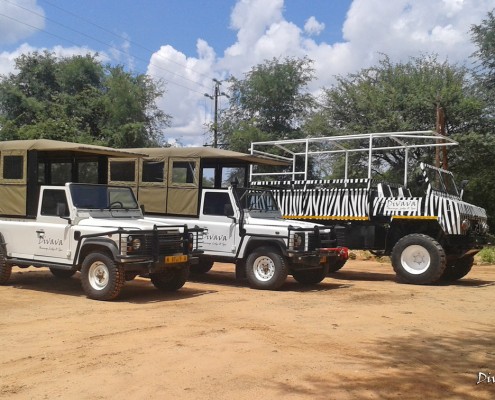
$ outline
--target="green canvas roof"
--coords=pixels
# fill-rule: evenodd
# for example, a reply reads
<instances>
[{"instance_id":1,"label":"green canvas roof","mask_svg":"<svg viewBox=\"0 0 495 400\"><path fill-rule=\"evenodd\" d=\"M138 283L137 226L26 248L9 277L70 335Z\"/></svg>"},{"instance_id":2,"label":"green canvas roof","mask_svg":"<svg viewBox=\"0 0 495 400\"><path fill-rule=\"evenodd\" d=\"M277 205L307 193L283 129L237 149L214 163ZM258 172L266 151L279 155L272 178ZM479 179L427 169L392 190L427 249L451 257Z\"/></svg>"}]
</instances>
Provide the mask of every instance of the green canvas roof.
<instances>
[{"instance_id":1,"label":"green canvas roof","mask_svg":"<svg viewBox=\"0 0 495 400\"><path fill-rule=\"evenodd\" d=\"M132 151L115 149L107 147L94 145L60 141L45 139L37 139L33 140L17 140L0 142L0 151L20 151L24 150L27 151L31 150L46 151L70 151L84 153L89 153L116 157L135 156L143 156L144 154Z\"/></svg>"},{"instance_id":2,"label":"green canvas roof","mask_svg":"<svg viewBox=\"0 0 495 400\"><path fill-rule=\"evenodd\" d=\"M233 151L207 147L169 147L165 148L140 148L128 149L128 150L146 154L147 156L156 158L173 157L194 158L223 160L231 162L234 161L250 164L269 165L284 165L288 164L287 162L265 158L260 156L252 155Z\"/></svg>"}]
</instances>

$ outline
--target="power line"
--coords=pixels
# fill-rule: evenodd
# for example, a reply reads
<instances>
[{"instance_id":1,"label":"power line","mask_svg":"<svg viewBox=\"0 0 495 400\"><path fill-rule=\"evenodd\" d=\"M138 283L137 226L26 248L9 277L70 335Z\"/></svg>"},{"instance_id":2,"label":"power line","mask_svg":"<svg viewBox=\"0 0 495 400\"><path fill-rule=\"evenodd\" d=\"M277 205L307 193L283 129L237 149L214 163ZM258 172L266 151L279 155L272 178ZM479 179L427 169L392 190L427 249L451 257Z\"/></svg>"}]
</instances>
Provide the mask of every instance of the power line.
<instances>
[{"instance_id":1,"label":"power line","mask_svg":"<svg viewBox=\"0 0 495 400\"><path fill-rule=\"evenodd\" d=\"M140 44L114 32L102 26L97 24L92 21L81 16L54 4L49 1L45 0L40 0L43 2L55 8L87 23L94 26L103 31L123 40L126 40L130 43L152 54L154 53L154 51ZM166 57L159 53L159 57L160 57L169 61L183 68L191 71L197 74L205 77L211 79L211 76L202 73L192 68L178 62L168 57Z\"/></svg>"},{"instance_id":2,"label":"power line","mask_svg":"<svg viewBox=\"0 0 495 400\"><path fill-rule=\"evenodd\" d=\"M34 11L14 3L9 0L2 0L27 11L33 14L44 18L64 28L93 40L125 55L128 54L114 46L85 33L79 31L60 23ZM0 13L0 15L19 23L58 38L59 39L69 42L79 47L79 44L71 40L52 33L44 29L32 25L7 15ZM209 89L209 87L201 83L188 78L162 67L153 63L149 62L150 65L195 84ZM183 85L171 80L166 81L196 93L203 94L203 93ZM132 55L133 57L148 64L148 60Z\"/></svg>"}]
</instances>

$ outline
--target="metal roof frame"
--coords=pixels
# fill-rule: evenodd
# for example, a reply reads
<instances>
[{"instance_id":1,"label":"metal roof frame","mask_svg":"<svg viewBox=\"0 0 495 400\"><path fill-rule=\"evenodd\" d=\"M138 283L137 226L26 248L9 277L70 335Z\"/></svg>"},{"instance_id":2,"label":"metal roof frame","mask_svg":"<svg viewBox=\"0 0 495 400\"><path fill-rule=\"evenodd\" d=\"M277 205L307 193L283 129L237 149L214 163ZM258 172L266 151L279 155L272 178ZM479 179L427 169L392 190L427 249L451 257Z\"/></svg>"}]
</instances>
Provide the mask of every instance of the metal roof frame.
<instances>
[{"instance_id":1,"label":"metal roof frame","mask_svg":"<svg viewBox=\"0 0 495 400\"><path fill-rule=\"evenodd\" d=\"M303 176L302 180L307 180L308 174L309 157L322 154L345 154L345 179L348 179L348 158L350 153L359 152L368 152L368 179L371 179L373 152L387 150L396 150L401 149L405 151L404 185L407 185L409 149L430 147L453 146L458 145L457 141L433 131L404 131L402 132L389 132L345 135L297 139L279 140L259 142L252 142L250 150L251 154L282 161L282 160L292 164L292 172L276 173L257 173L253 171L253 166L250 167L250 178L270 175L274 176L287 175L292 175L292 180L296 180L296 176ZM304 156L304 171L296 171L296 159ZM283 150L283 155L273 153L274 149Z\"/></svg>"}]
</instances>

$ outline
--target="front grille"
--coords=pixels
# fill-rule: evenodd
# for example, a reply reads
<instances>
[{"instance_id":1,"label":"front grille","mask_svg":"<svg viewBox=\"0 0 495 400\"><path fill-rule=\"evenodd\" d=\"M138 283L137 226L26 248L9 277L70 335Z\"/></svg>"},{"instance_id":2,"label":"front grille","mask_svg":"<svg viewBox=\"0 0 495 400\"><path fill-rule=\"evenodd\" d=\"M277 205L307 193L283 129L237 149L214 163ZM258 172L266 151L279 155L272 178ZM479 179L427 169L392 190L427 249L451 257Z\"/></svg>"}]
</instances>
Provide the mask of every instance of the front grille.
<instances>
[{"instance_id":1,"label":"front grille","mask_svg":"<svg viewBox=\"0 0 495 400\"><path fill-rule=\"evenodd\" d=\"M178 232L173 232L157 231L157 234L148 234L144 236L144 244L143 251L146 252L146 255L154 255L157 247L158 247L158 255L160 256L181 253L184 251L182 238L182 234Z\"/></svg>"},{"instance_id":2,"label":"front grille","mask_svg":"<svg viewBox=\"0 0 495 400\"><path fill-rule=\"evenodd\" d=\"M324 248L335 247L335 241L336 240L332 239L331 232L322 232L317 235L314 233L308 233L308 251L312 251L319 248Z\"/></svg>"}]
</instances>

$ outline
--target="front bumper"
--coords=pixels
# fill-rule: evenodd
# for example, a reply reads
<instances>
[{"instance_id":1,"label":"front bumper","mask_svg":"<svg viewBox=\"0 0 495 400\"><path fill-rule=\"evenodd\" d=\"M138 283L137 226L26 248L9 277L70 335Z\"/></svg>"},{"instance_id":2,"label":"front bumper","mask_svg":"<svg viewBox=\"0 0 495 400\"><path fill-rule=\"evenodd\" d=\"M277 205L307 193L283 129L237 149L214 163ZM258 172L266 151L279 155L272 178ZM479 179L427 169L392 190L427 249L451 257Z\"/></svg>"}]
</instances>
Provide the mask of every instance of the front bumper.
<instances>
[{"instance_id":1,"label":"front bumper","mask_svg":"<svg viewBox=\"0 0 495 400\"><path fill-rule=\"evenodd\" d=\"M348 260L348 249L345 247L336 247L334 248L321 248L316 251L316 253L307 254L295 252L288 253L290 262L298 266L319 267L327 263L329 258L338 258L342 260Z\"/></svg>"}]
</instances>

